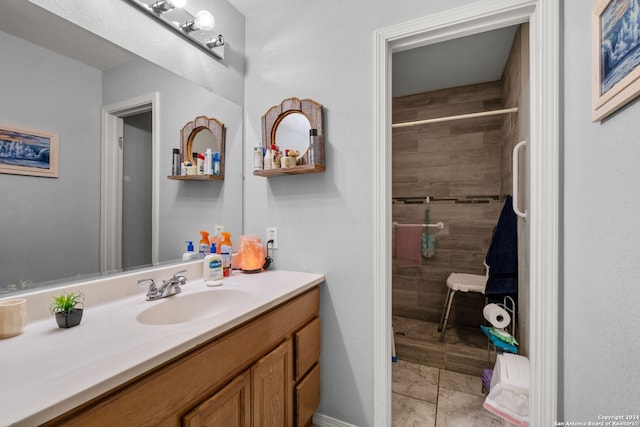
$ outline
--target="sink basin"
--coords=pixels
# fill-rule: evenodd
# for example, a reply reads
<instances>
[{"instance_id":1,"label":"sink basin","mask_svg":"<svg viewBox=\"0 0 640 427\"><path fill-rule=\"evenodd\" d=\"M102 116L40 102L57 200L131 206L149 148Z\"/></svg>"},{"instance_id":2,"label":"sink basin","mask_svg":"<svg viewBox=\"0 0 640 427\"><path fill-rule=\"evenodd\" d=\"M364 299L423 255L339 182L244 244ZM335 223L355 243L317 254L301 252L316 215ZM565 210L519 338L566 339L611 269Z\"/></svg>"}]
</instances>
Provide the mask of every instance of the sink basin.
<instances>
[{"instance_id":1,"label":"sink basin","mask_svg":"<svg viewBox=\"0 0 640 427\"><path fill-rule=\"evenodd\" d=\"M153 302L153 305L139 313L137 317L137 321L143 324L150 325L169 325L189 322L217 315L228 311L235 308L245 302L250 295L246 292L234 289L214 289L205 291L187 294L180 294L169 297L162 300Z\"/></svg>"}]
</instances>

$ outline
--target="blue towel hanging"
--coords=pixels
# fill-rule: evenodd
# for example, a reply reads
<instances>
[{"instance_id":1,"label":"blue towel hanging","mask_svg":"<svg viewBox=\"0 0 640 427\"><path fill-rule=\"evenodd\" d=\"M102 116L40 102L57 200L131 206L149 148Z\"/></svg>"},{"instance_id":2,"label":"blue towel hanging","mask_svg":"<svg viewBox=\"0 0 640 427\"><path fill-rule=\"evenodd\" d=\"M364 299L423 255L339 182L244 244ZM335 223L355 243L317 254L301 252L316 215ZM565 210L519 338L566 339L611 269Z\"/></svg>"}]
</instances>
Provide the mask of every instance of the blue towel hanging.
<instances>
[{"instance_id":1,"label":"blue towel hanging","mask_svg":"<svg viewBox=\"0 0 640 427\"><path fill-rule=\"evenodd\" d=\"M517 238L517 218L513 210L512 203L512 196L507 196L496 227L486 258L486 262L489 267L489 276L485 290L485 295L489 296L508 295L516 295L518 290L518 261Z\"/></svg>"}]
</instances>

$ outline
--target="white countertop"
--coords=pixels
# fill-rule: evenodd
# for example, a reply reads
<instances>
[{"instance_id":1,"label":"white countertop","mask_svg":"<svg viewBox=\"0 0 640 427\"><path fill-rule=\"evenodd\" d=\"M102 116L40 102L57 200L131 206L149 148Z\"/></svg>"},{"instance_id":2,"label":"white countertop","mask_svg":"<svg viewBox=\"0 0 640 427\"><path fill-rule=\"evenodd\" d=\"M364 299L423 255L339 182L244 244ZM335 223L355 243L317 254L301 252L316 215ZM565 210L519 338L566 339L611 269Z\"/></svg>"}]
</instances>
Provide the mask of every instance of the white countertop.
<instances>
[{"instance_id":1,"label":"white countertop","mask_svg":"<svg viewBox=\"0 0 640 427\"><path fill-rule=\"evenodd\" d=\"M89 305L89 293L81 325L68 329L59 329L53 316L28 323L21 335L0 341L0 373L2 385L0 391L0 425L33 426L51 419L149 370L192 348L213 338L324 281L324 276L320 274L280 271L269 271L256 274L235 273L225 280L222 287L207 287L201 279L187 281L181 294L156 301L144 301L144 291L94 306ZM180 298L196 292L215 292L227 289L236 289L246 292L248 297L231 310L190 322L167 325L145 325L136 320L137 314L147 308L172 298Z\"/></svg>"}]
</instances>

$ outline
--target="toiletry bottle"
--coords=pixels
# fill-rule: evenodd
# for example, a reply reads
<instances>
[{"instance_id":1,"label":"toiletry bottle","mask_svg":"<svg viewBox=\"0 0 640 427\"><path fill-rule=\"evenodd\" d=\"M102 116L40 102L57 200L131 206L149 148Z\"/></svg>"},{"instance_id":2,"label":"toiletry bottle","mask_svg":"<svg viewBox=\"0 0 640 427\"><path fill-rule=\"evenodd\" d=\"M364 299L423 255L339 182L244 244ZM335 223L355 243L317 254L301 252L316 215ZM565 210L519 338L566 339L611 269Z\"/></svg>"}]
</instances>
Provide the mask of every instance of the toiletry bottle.
<instances>
[{"instance_id":1,"label":"toiletry bottle","mask_svg":"<svg viewBox=\"0 0 640 427\"><path fill-rule=\"evenodd\" d=\"M271 149L272 154L271 169L276 169L281 168L281 160L280 162L281 157L281 153L276 149Z\"/></svg>"},{"instance_id":2,"label":"toiletry bottle","mask_svg":"<svg viewBox=\"0 0 640 427\"><path fill-rule=\"evenodd\" d=\"M209 241L210 245L215 245L217 252L215 253L220 254L221 252L221 244L223 240L223 237L218 233L212 236L209 236Z\"/></svg>"},{"instance_id":3,"label":"toiletry bottle","mask_svg":"<svg viewBox=\"0 0 640 427\"><path fill-rule=\"evenodd\" d=\"M208 148L207 147L205 156L204 173L206 175L212 175L213 173L213 153L212 149Z\"/></svg>"},{"instance_id":4,"label":"toiletry bottle","mask_svg":"<svg viewBox=\"0 0 640 427\"><path fill-rule=\"evenodd\" d=\"M201 239L199 243L199 249L198 258L202 259L203 258L208 254L210 249L209 247L209 243L208 236L209 238L209 233L205 231L200 231L201 237Z\"/></svg>"},{"instance_id":5,"label":"toiletry bottle","mask_svg":"<svg viewBox=\"0 0 640 427\"><path fill-rule=\"evenodd\" d=\"M186 176L188 168L191 166L191 162L187 161L184 161L181 165L181 176Z\"/></svg>"},{"instance_id":6,"label":"toiletry bottle","mask_svg":"<svg viewBox=\"0 0 640 427\"><path fill-rule=\"evenodd\" d=\"M218 176L220 176L221 173L220 156L218 152L214 152L213 157L213 175Z\"/></svg>"},{"instance_id":7,"label":"toiletry bottle","mask_svg":"<svg viewBox=\"0 0 640 427\"><path fill-rule=\"evenodd\" d=\"M256 145L254 148L254 170L262 170L263 168L264 160L263 153L263 149L262 145Z\"/></svg>"},{"instance_id":8,"label":"toiletry bottle","mask_svg":"<svg viewBox=\"0 0 640 427\"><path fill-rule=\"evenodd\" d=\"M177 176L181 175L180 153L180 150L176 148L173 149L172 160L172 174L173 176Z\"/></svg>"},{"instance_id":9,"label":"toiletry bottle","mask_svg":"<svg viewBox=\"0 0 640 427\"><path fill-rule=\"evenodd\" d=\"M272 169L272 152L270 147L268 146L266 149L263 159L263 167L265 170Z\"/></svg>"},{"instance_id":10,"label":"toiletry bottle","mask_svg":"<svg viewBox=\"0 0 640 427\"><path fill-rule=\"evenodd\" d=\"M195 259L197 259L198 255L194 250L193 242L191 241L186 241L187 245L187 250L184 254L183 252L182 260L185 261Z\"/></svg>"},{"instance_id":11,"label":"toiletry bottle","mask_svg":"<svg viewBox=\"0 0 640 427\"><path fill-rule=\"evenodd\" d=\"M197 158L197 174L199 175L203 175L204 173L205 155L202 153L198 153Z\"/></svg>"},{"instance_id":12,"label":"toiletry bottle","mask_svg":"<svg viewBox=\"0 0 640 427\"><path fill-rule=\"evenodd\" d=\"M318 134L317 129L310 129L309 147L308 152L309 164L314 165L312 164L324 165L324 150L323 143L321 138Z\"/></svg>"},{"instance_id":13,"label":"toiletry bottle","mask_svg":"<svg viewBox=\"0 0 640 427\"><path fill-rule=\"evenodd\" d=\"M216 253L216 245L212 243L210 250L210 254L206 255L204 259L203 268L203 278L205 282L214 281L218 281L222 280L223 276L223 268L222 259L221 255Z\"/></svg>"},{"instance_id":14,"label":"toiletry bottle","mask_svg":"<svg viewBox=\"0 0 640 427\"><path fill-rule=\"evenodd\" d=\"M231 257L232 249L231 234L227 232L222 232L223 240L221 244L221 252L223 267L223 276L227 277L231 275Z\"/></svg>"}]
</instances>

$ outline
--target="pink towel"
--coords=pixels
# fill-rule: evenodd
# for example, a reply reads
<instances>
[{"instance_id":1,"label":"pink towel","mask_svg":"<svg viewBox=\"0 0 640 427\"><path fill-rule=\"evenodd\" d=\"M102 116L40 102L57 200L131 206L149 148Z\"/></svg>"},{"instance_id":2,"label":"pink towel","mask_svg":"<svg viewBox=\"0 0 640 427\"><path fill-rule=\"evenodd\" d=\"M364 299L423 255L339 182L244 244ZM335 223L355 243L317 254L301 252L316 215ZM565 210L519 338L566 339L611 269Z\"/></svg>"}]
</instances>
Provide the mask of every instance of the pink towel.
<instances>
[{"instance_id":1,"label":"pink towel","mask_svg":"<svg viewBox=\"0 0 640 427\"><path fill-rule=\"evenodd\" d=\"M395 250L396 266L414 266L421 265L421 253L422 225L408 226L396 226L395 231L395 242L396 246Z\"/></svg>"}]
</instances>

